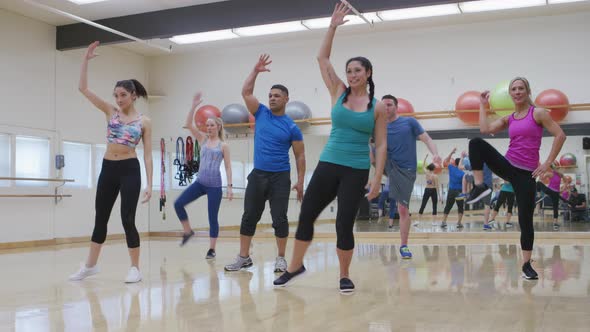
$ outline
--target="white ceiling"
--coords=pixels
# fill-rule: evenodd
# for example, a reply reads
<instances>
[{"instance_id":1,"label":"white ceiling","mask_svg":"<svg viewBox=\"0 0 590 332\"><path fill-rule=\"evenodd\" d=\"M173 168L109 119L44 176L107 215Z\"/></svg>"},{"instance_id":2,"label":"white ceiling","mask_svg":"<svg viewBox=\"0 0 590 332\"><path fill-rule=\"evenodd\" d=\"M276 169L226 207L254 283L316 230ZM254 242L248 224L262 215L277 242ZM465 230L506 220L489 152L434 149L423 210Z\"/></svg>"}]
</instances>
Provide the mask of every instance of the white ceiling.
<instances>
[{"instance_id":1,"label":"white ceiling","mask_svg":"<svg viewBox=\"0 0 590 332\"><path fill-rule=\"evenodd\" d=\"M229 0L109 0L102 2L85 5L77 5L67 0L33 0L40 3L93 21L101 19L135 14L160 10L224 1ZM476 22L492 20L501 20L531 16L555 15L585 11L590 11L590 1L576 3L535 7L521 9L439 17L393 22L384 22L376 24L374 30L381 31L404 29L418 29L430 26ZM301 32L251 38L236 39L199 44L177 45L166 39L162 40L153 40L149 42L165 47L173 46L172 53L176 54L214 48L238 47L250 44L254 41L277 42L287 39L297 39L320 38L326 32L323 30ZM47 12L42 9L26 3L22 0L0 0L0 8L56 26L78 22L67 18ZM161 56L169 53L135 42L119 43L113 46L147 56ZM346 34L366 33L373 30L366 25L345 27ZM275 0L279 1L294 1L292 0Z\"/></svg>"},{"instance_id":2,"label":"white ceiling","mask_svg":"<svg viewBox=\"0 0 590 332\"><path fill-rule=\"evenodd\" d=\"M168 9L225 1L228 0L111 0L83 5L78 5L67 0L32 0L34 1L74 15L82 17L93 21L106 18L116 17ZM0 8L56 26L74 23L78 23L74 20L51 13L27 3L22 0L0 0Z\"/></svg>"}]
</instances>

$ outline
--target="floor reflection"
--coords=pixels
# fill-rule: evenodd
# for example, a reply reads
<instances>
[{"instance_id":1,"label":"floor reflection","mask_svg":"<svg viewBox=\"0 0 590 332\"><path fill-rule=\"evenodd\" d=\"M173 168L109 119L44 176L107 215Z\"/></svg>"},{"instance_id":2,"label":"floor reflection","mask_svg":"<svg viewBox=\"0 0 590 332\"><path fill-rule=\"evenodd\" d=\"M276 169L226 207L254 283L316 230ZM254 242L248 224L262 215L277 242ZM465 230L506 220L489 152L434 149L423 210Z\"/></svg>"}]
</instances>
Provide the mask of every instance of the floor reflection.
<instances>
[{"instance_id":1,"label":"floor reflection","mask_svg":"<svg viewBox=\"0 0 590 332\"><path fill-rule=\"evenodd\" d=\"M273 241L255 241L253 252L254 265L251 269L233 273L223 272L223 265L232 260L238 245L237 240L220 240L217 259L209 262L194 254L206 251L207 241L199 238L180 250L175 241L146 241L142 258L144 282L126 286L122 280L127 261L122 254L124 243L114 243L105 247L100 274L79 283L66 282L68 269L80 258L81 249L63 247L45 251L20 253L12 252L0 255L0 264L13 267L5 272L6 281L0 287L3 295L0 305L0 330L5 331L266 331L435 331L550 331L554 330L585 331L590 324L590 262L584 258L590 253L590 245L537 245L533 253L534 265L539 274L539 281L527 281L521 278L521 249L513 244L449 245L426 244L410 246L414 256L410 261L400 259L397 244L357 243L351 273L358 290L353 296L342 296L337 292L338 266L334 240L313 242L306 260L309 273L288 288L277 290L272 288L275 247ZM39 279L39 265L47 271Z\"/></svg>"}]
</instances>

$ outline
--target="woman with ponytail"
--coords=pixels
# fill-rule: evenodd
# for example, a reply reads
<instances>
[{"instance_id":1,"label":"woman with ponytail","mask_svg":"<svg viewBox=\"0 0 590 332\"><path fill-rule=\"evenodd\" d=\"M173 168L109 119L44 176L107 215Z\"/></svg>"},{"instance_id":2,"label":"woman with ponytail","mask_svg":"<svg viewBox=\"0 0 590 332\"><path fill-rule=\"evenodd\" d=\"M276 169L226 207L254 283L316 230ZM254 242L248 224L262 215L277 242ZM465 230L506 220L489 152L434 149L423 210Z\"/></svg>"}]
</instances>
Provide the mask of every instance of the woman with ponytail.
<instances>
[{"instance_id":1,"label":"woman with ponytail","mask_svg":"<svg viewBox=\"0 0 590 332\"><path fill-rule=\"evenodd\" d=\"M208 210L210 230L210 247L206 255L206 259L213 259L216 255L215 248L219 231L218 214L222 198L222 185L220 165L224 161L227 179L227 195L229 200L233 199L231 161L229 147L224 141L225 134L222 120L216 116L206 120L206 133L200 131L201 123L194 124L194 114L201 102L201 93L197 93L194 97L191 109L187 117L184 128L188 129L197 140L201 148L200 153L200 166L198 176L195 182L185 190L177 199L174 204L176 213L183 227L182 246L195 234L190 225L185 206L202 196L207 194L208 202Z\"/></svg>"},{"instance_id":2,"label":"woman with ponytail","mask_svg":"<svg viewBox=\"0 0 590 332\"><path fill-rule=\"evenodd\" d=\"M386 117L384 104L374 98L373 68L369 60L363 57L350 58L346 63L346 77L348 86L338 77L330 61L330 56L333 40L337 27L345 23L344 17L350 12L344 4L337 4L332 16L331 23L320 49L318 59L321 74L331 97L331 109L332 127L328 142L320 156L320 160L313 174L303 199L292 260L286 272L273 282L275 286L284 286L293 278L305 272L303 261L304 255L312 240L315 220L328 204L337 198L338 206L336 221L337 243L337 253L340 265L340 279L339 288L342 293L352 293L355 287L349 276L349 270L354 248L353 226L361 200L366 199L371 200L378 196L386 158ZM370 186L370 191L365 198L365 186L368 179L370 164L368 141L373 133L375 134L376 152L375 175Z\"/></svg>"},{"instance_id":3,"label":"woman with ponytail","mask_svg":"<svg viewBox=\"0 0 590 332\"><path fill-rule=\"evenodd\" d=\"M82 65L79 83L79 90L93 105L104 113L107 123L107 139L108 143L98 181L95 202L95 224L91 240L90 252L86 261L76 273L70 276L70 280L78 281L99 272L97 263L100 252L107 235L107 224L114 204L120 191L121 197L121 217L125 233L129 253L131 260L131 266L125 279L125 283L133 283L141 281L142 276L139 270L140 242L139 234L135 226L135 215L141 187L140 165L136 153L136 147L142 140L144 151L144 157L147 179L147 186L142 203L148 202L152 193L152 172L153 168L151 140L152 136L151 120L137 111L134 104L137 99L142 97L147 99L147 91L140 82L134 79L118 81L113 91L117 106L110 104L96 95L88 89L87 78L88 64L89 60L97 56L94 52L99 45L98 41L91 44L86 51Z\"/></svg>"},{"instance_id":4,"label":"woman with ponytail","mask_svg":"<svg viewBox=\"0 0 590 332\"><path fill-rule=\"evenodd\" d=\"M467 204L473 204L491 193L491 189L483 182L483 163L487 164L491 171L512 184L518 207L518 220L520 227L521 235L520 239L523 258L522 272L525 279L537 279L538 275L531 265L531 260L534 238L533 218L536 191L535 178L546 173L559 153L566 139L564 132L560 127L550 116L547 110L536 107L532 102L529 81L522 77L516 77L510 82L509 93L515 105L515 112L489 123L486 115L489 107L489 91L485 91L481 94L479 117L481 134L494 134L508 128L510 141L507 153L504 157L492 146L481 138L475 138L469 141L469 155L475 181L475 185L469 196ZM540 163L539 151L544 128L554 137L550 153L544 162Z\"/></svg>"}]
</instances>

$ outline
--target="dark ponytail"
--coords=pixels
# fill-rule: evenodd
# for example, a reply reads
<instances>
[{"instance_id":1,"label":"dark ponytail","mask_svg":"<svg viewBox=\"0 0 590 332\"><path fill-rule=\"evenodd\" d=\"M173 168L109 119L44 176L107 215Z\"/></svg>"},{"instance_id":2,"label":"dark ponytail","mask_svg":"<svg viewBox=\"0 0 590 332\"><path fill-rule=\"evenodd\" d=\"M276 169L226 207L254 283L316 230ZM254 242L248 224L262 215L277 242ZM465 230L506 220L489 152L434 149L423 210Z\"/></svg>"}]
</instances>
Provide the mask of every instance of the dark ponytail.
<instances>
[{"instance_id":1,"label":"dark ponytail","mask_svg":"<svg viewBox=\"0 0 590 332\"><path fill-rule=\"evenodd\" d=\"M368 79L369 89L369 98L370 100L368 104L367 109L371 109L373 106L374 93L375 87L372 77L372 72L371 75Z\"/></svg>"},{"instance_id":2,"label":"dark ponytail","mask_svg":"<svg viewBox=\"0 0 590 332\"><path fill-rule=\"evenodd\" d=\"M358 61L361 65L367 72L370 71L371 73L367 81L369 88L369 98L370 100L367 107L370 110L373 106L374 92L375 88L374 83L372 78L372 74L373 68L371 62L367 58L363 57L355 57L350 59L346 63L346 67L353 61ZM346 103L348 97L351 92L350 85L346 89L345 94L343 99L343 103Z\"/></svg>"},{"instance_id":3,"label":"dark ponytail","mask_svg":"<svg viewBox=\"0 0 590 332\"><path fill-rule=\"evenodd\" d=\"M135 93L137 97L141 98L142 97L146 99L149 97L145 88L138 80L134 79L131 79L127 80L117 81L115 88L117 87L121 87L128 91L130 93Z\"/></svg>"},{"instance_id":4,"label":"dark ponytail","mask_svg":"<svg viewBox=\"0 0 590 332\"><path fill-rule=\"evenodd\" d=\"M343 97L343 102L342 102L343 104L346 103L351 92L351 88L352 87L348 86L345 91L344 98Z\"/></svg>"}]
</instances>

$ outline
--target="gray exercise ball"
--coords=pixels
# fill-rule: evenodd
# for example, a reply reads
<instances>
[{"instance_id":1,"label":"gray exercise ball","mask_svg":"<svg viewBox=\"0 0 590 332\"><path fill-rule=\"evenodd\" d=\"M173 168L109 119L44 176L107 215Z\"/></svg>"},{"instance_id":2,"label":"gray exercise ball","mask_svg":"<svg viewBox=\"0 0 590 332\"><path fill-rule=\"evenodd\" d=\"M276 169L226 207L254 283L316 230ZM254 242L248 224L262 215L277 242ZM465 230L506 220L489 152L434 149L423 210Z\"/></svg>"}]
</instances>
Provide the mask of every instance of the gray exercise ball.
<instances>
[{"instance_id":1,"label":"gray exercise ball","mask_svg":"<svg viewBox=\"0 0 590 332\"><path fill-rule=\"evenodd\" d=\"M221 117L225 125L232 124L248 123L249 119L248 115L249 113L246 107L241 104L233 103L235 104L230 104L224 107L221 113ZM236 133L240 132L247 131L248 127L226 127L225 130L231 133Z\"/></svg>"},{"instance_id":2,"label":"gray exercise ball","mask_svg":"<svg viewBox=\"0 0 590 332\"><path fill-rule=\"evenodd\" d=\"M292 101L286 104L286 113L291 119L295 120L299 120L310 119L312 115L310 108L304 103L300 101ZM306 127L310 124L306 122L297 123L300 128Z\"/></svg>"}]
</instances>

